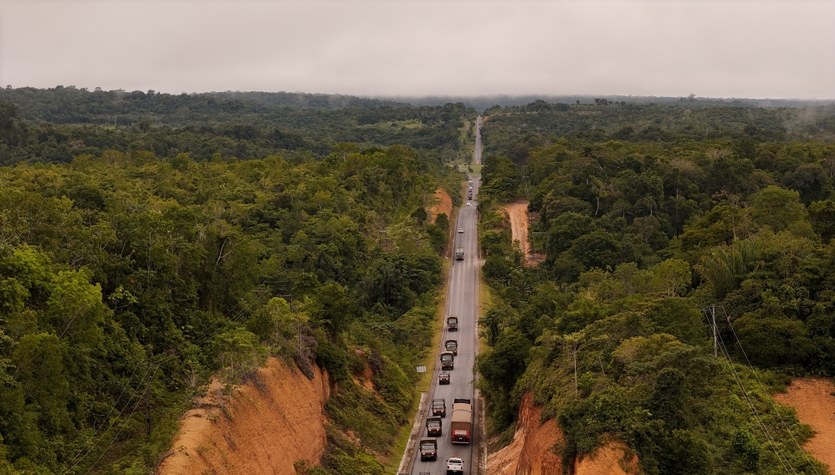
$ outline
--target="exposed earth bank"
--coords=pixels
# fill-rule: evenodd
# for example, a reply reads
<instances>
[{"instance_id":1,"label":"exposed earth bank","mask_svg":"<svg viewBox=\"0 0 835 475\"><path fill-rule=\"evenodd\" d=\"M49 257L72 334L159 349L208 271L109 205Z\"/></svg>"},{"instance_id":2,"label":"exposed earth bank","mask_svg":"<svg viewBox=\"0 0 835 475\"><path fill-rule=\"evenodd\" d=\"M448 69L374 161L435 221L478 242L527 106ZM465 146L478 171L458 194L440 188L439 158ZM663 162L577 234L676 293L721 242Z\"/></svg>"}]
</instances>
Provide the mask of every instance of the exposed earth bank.
<instances>
[{"instance_id":1,"label":"exposed earth bank","mask_svg":"<svg viewBox=\"0 0 835 475\"><path fill-rule=\"evenodd\" d=\"M206 396L197 401L196 408L189 411L181 418L179 430L173 441L171 449L155 472L162 475L197 474L252 474L256 473L295 474L294 461L304 461L309 465L318 464L326 444L324 405L329 395L328 374L314 366L314 378L310 380L296 368L271 357L265 366L246 384L236 387L229 394L218 381L213 381Z\"/></svg>"},{"instance_id":2,"label":"exposed earth bank","mask_svg":"<svg viewBox=\"0 0 835 475\"><path fill-rule=\"evenodd\" d=\"M529 393L524 396L520 408L517 426L513 441L509 445L494 453L488 455L486 472L490 474L503 475L525 474L538 475L562 473L562 459L553 450L554 445L563 441L564 437L555 420L551 419L541 423L542 408L533 404L533 396ZM610 441L596 451L593 456L581 458L572 462L575 475L631 475L639 473L638 460L628 449L625 444L619 441Z\"/></svg>"},{"instance_id":3,"label":"exposed earth bank","mask_svg":"<svg viewBox=\"0 0 835 475\"><path fill-rule=\"evenodd\" d=\"M510 223L511 227L512 240L519 243L519 247L524 256L526 266L533 267L537 265L544 260L544 256L540 254L532 253L528 237L529 229L528 201L519 200L505 206L504 210Z\"/></svg>"},{"instance_id":4,"label":"exposed earth bank","mask_svg":"<svg viewBox=\"0 0 835 475\"><path fill-rule=\"evenodd\" d=\"M442 188L439 188L435 190L431 206L427 210L429 222L434 223L440 214L445 214L451 222L453 206L450 195Z\"/></svg>"},{"instance_id":5,"label":"exposed earth bank","mask_svg":"<svg viewBox=\"0 0 835 475\"><path fill-rule=\"evenodd\" d=\"M794 408L801 423L809 425L817 433L802 448L819 460L828 465L830 474L835 474L835 383L828 379L808 378L800 378L793 381L789 386L786 393L777 394L773 397L779 402L790 406Z\"/></svg>"}]
</instances>

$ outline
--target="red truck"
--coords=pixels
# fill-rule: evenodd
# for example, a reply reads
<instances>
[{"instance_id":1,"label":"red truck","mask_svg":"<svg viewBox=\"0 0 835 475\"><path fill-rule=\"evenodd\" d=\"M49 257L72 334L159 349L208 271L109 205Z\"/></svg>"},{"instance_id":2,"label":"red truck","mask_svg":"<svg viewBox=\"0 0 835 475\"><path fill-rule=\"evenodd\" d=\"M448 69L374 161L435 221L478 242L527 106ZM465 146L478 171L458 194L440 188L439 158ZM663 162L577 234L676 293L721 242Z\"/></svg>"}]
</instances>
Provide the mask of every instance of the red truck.
<instances>
[{"instance_id":1,"label":"red truck","mask_svg":"<svg viewBox=\"0 0 835 475\"><path fill-rule=\"evenodd\" d=\"M450 441L454 444L470 444L472 431L472 407L470 399L459 399L455 398L453 404L450 431Z\"/></svg>"}]
</instances>

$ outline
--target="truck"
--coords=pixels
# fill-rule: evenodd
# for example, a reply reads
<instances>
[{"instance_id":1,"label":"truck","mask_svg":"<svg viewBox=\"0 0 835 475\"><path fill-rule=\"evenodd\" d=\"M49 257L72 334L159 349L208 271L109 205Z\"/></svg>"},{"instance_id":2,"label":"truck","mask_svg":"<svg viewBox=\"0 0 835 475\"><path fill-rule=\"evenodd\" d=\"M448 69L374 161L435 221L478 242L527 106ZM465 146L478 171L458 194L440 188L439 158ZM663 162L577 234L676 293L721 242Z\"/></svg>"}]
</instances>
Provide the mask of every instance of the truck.
<instances>
[{"instance_id":1,"label":"truck","mask_svg":"<svg viewBox=\"0 0 835 475\"><path fill-rule=\"evenodd\" d=\"M450 339L445 341L445 349L448 351L452 352L454 356L457 356L458 345L457 340L453 339Z\"/></svg>"},{"instance_id":2,"label":"truck","mask_svg":"<svg viewBox=\"0 0 835 475\"><path fill-rule=\"evenodd\" d=\"M468 199L472 199L473 195L473 189L474 188L470 187L467 194Z\"/></svg>"},{"instance_id":3,"label":"truck","mask_svg":"<svg viewBox=\"0 0 835 475\"><path fill-rule=\"evenodd\" d=\"M462 459L457 457L452 457L447 460L446 475L463 475L464 469L464 464Z\"/></svg>"},{"instance_id":4,"label":"truck","mask_svg":"<svg viewBox=\"0 0 835 475\"><path fill-rule=\"evenodd\" d=\"M442 419L439 417L428 417L426 421L426 428L428 437L437 437L442 436Z\"/></svg>"},{"instance_id":5,"label":"truck","mask_svg":"<svg viewBox=\"0 0 835 475\"><path fill-rule=\"evenodd\" d=\"M454 316L450 316L446 319L448 327L448 331L457 331L458 329L458 317Z\"/></svg>"},{"instance_id":6,"label":"truck","mask_svg":"<svg viewBox=\"0 0 835 475\"><path fill-rule=\"evenodd\" d=\"M432 439L422 439L419 444L419 448L421 461L432 460L437 460L437 444L436 440Z\"/></svg>"},{"instance_id":7,"label":"truck","mask_svg":"<svg viewBox=\"0 0 835 475\"><path fill-rule=\"evenodd\" d=\"M437 416L442 418L446 416L446 407L444 399L432 399L431 411L433 416Z\"/></svg>"},{"instance_id":8,"label":"truck","mask_svg":"<svg viewBox=\"0 0 835 475\"><path fill-rule=\"evenodd\" d=\"M453 403L450 430L450 441L454 444L470 444L472 431L472 407L470 399L460 399L456 398Z\"/></svg>"},{"instance_id":9,"label":"truck","mask_svg":"<svg viewBox=\"0 0 835 475\"><path fill-rule=\"evenodd\" d=\"M464 249L462 248L457 248L455 251L455 259L458 260L463 260L464 258Z\"/></svg>"},{"instance_id":10,"label":"truck","mask_svg":"<svg viewBox=\"0 0 835 475\"><path fill-rule=\"evenodd\" d=\"M452 352L447 351L440 353L441 370L450 370L454 369L454 356Z\"/></svg>"}]
</instances>

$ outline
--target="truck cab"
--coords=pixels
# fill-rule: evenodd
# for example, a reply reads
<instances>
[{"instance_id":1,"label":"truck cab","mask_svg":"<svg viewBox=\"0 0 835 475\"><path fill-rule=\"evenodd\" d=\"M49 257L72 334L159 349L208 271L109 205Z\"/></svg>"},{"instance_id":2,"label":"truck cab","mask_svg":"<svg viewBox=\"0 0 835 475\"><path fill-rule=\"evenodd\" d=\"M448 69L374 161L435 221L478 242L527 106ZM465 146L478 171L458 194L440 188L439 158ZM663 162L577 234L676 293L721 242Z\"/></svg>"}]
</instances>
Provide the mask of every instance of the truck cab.
<instances>
[{"instance_id":1,"label":"truck cab","mask_svg":"<svg viewBox=\"0 0 835 475\"><path fill-rule=\"evenodd\" d=\"M445 349L448 351L452 352L454 356L457 356L458 346L457 340L453 339L450 339L445 341Z\"/></svg>"}]
</instances>

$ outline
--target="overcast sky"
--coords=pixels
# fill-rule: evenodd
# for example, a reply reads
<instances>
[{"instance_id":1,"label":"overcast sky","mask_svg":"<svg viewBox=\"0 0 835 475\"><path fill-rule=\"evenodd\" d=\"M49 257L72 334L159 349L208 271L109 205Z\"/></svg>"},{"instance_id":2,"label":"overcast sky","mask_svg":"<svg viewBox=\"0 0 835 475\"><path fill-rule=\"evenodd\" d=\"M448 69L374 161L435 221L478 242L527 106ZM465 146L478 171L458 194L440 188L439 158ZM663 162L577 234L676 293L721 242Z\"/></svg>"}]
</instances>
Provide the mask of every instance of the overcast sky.
<instances>
[{"instance_id":1,"label":"overcast sky","mask_svg":"<svg viewBox=\"0 0 835 475\"><path fill-rule=\"evenodd\" d=\"M48 88L59 85L106 89L153 90L170 93L236 90L279 91L385 96L524 94L642 95L720 97L835 99L835 0L297 0L0 0L0 86Z\"/></svg>"}]
</instances>

